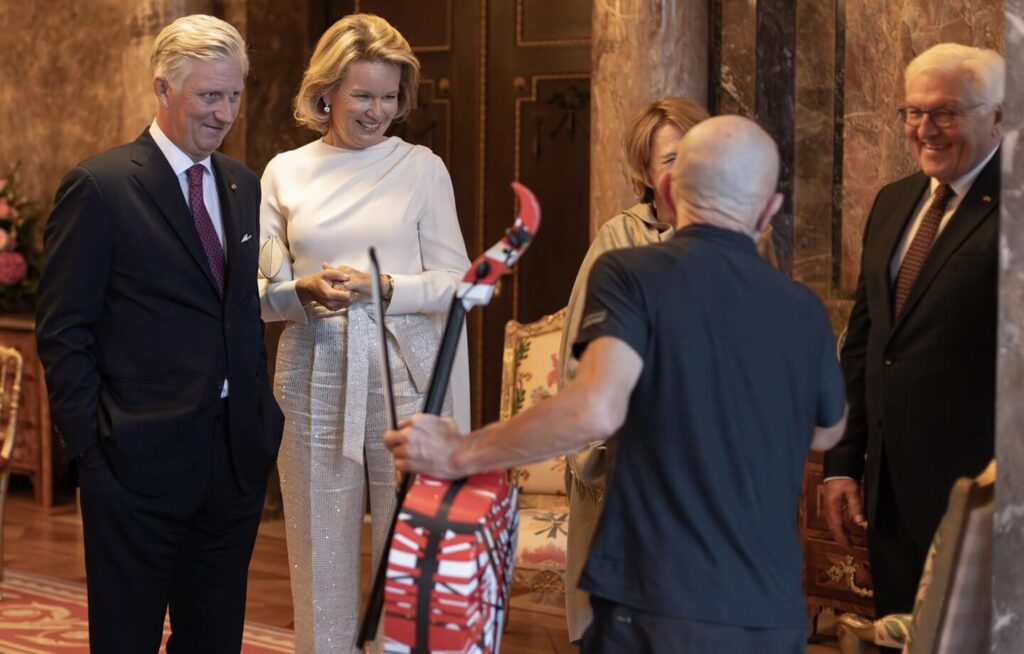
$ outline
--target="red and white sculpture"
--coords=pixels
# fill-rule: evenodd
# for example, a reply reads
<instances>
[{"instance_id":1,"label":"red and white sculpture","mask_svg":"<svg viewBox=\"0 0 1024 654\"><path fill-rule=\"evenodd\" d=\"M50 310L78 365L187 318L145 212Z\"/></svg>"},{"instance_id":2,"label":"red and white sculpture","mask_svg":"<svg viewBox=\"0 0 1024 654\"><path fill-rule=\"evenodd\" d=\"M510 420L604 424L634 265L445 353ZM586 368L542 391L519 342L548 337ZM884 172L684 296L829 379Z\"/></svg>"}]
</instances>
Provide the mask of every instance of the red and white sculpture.
<instances>
[{"instance_id":1,"label":"red and white sculpture","mask_svg":"<svg viewBox=\"0 0 1024 654\"><path fill-rule=\"evenodd\" d=\"M361 647L376 636L383 611L385 651L392 654L498 654L514 562L518 529L517 490L504 471L496 471L448 482L420 475L406 477L400 488L396 516L388 537L388 546L378 568L357 643ZM541 210L535 196L524 185L512 183L520 202L520 214L501 240L477 258L466 273L453 298L423 412L438 415L442 407L458 341L468 309L489 303L500 275L517 261L538 231ZM379 315L384 315L376 256L371 248L373 290ZM380 333L380 362L388 361L385 335ZM396 421L390 396L385 401L392 426ZM386 365L382 365L382 376L390 392L390 374Z\"/></svg>"},{"instance_id":2,"label":"red and white sculpture","mask_svg":"<svg viewBox=\"0 0 1024 654\"><path fill-rule=\"evenodd\" d=\"M413 485L401 509L390 551L384 597L386 652L401 653L417 651L490 654L498 652L515 553L518 524L517 491L503 471L473 476L457 485L421 475ZM424 615L421 607L430 607Z\"/></svg>"}]
</instances>

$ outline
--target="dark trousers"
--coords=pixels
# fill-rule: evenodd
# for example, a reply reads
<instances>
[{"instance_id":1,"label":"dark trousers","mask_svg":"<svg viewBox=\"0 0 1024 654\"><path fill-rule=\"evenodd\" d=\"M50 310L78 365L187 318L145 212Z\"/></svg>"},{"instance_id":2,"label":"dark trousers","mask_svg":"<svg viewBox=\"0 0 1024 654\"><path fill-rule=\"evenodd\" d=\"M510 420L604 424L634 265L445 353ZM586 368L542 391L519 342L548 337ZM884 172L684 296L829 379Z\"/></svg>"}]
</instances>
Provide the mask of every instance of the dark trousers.
<instances>
[{"instance_id":1,"label":"dark trousers","mask_svg":"<svg viewBox=\"0 0 1024 654\"><path fill-rule=\"evenodd\" d=\"M895 613L908 613L912 611L916 592L930 543L918 543L910 534L901 518L891 485L889 473L883 456L874 521L868 526L868 545L875 605L877 617Z\"/></svg>"},{"instance_id":2,"label":"dark trousers","mask_svg":"<svg viewBox=\"0 0 1024 654\"><path fill-rule=\"evenodd\" d=\"M214 412L202 421L209 436L191 471L174 491L158 498L142 495L124 487L111 469L101 445L93 446L80 458L79 467L87 575L90 649L93 654L145 654L159 651L165 616L169 608L172 634L166 647L170 654L224 653L240 652L244 620L247 574L266 489L244 494L236 483L229 454L226 433L224 402L219 402Z\"/></svg>"},{"instance_id":3,"label":"dark trousers","mask_svg":"<svg viewBox=\"0 0 1024 654\"><path fill-rule=\"evenodd\" d=\"M806 650L806 632L802 629L759 629L693 621L662 616L634 609L597 597L591 596L594 619L584 635L581 650L581 654L804 654Z\"/></svg>"}]
</instances>

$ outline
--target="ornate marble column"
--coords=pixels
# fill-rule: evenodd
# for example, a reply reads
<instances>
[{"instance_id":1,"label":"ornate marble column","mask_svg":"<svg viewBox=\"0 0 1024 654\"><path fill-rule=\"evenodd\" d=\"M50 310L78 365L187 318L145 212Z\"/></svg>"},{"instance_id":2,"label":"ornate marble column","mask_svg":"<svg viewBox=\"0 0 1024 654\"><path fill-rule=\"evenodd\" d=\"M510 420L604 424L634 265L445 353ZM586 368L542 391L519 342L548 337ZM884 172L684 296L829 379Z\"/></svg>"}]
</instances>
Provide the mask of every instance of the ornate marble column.
<instances>
[{"instance_id":1,"label":"ornate marble column","mask_svg":"<svg viewBox=\"0 0 1024 654\"><path fill-rule=\"evenodd\" d=\"M1005 54L1007 63L1001 204L1000 263L996 437L996 453L998 464L994 522L993 577L993 628L990 652L998 654L1024 651L1024 546L1024 479L1020 476L1024 466L1024 403L1020 400L1024 387L1024 223L1021 218L1024 213L1024 148L1019 140L1024 127L1024 0L1005 0Z\"/></svg>"},{"instance_id":2,"label":"ornate marble column","mask_svg":"<svg viewBox=\"0 0 1024 654\"><path fill-rule=\"evenodd\" d=\"M839 203L835 191L841 181L842 130L836 128L842 114L842 63L844 0L834 0L827 2L799 2L796 9L795 120L793 178L793 197L792 278L808 286L829 306L833 303L833 249L834 221L838 216Z\"/></svg>"},{"instance_id":3,"label":"ornate marble column","mask_svg":"<svg viewBox=\"0 0 1024 654\"><path fill-rule=\"evenodd\" d=\"M757 121L776 141L781 161L779 191L786 197L783 206L773 220L773 242L781 270L789 275L792 271L793 257L793 190L796 117L796 47L797 15L796 4L790 0L758 0L756 8L756 36L755 115Z\"/></svg>"},{"instance_id":4,"label":"ornate marble column","mask_svg":"<svg viewBox=\"0 0 1024 654\"><path fill-rule=\"evenodd\" d=\"M593 12L591 105L590 228L592 236L604 221L637 201L631 188L622 152L623 131L630 117L648 101L666 95L680 95L706 105L708 85L708 0L595 0Z\"/></svg>"}]
</instances>

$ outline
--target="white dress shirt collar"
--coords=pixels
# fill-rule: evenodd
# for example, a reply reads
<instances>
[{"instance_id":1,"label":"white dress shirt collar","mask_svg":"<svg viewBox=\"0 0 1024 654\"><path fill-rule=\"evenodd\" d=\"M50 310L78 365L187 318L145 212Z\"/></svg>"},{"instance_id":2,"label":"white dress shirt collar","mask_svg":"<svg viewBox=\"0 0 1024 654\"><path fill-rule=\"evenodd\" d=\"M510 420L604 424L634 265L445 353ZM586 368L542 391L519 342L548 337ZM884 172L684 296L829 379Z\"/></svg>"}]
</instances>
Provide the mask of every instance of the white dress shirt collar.
<instances>
[{"instance_id":1,"label":"white dress shirt collar","mask_svg":"<svg viewBox=\"0 0 1024 654\"><path fill-rule=\"evenodd\" d=\"M989 162L998 150L998 144L983 160L972 169L960 177L948 184L956 194L956 198L961 199L965 196L982 170ZM930 177L929 195L933 195L936 189L941 184L935 179Z\"/></svg>"},{"instance_id":2,"label":"white dress shirt collar","mask_svg":"<svg viewBox=\"0 0 1024 654\"><path fill-rule=\"evenodd\" d=\"M194 162L192 158L171 141L161 129L155 119L150 126L150 133L176 175L182 175L190 168L197 163L201 164L212 176L212 158L208 156L199 162Z\"/></svg>"}]
</instances>

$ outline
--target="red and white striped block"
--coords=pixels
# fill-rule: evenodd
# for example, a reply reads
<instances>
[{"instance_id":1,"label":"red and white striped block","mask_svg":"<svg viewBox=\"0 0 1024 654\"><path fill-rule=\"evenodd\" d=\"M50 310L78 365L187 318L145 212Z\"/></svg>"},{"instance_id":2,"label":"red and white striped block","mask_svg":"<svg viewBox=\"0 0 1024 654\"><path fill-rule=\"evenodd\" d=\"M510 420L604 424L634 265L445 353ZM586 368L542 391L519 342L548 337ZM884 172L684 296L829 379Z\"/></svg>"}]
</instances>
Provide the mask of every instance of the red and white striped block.
<instances>
[{"instance_id":1,"label":"red and white striped block","mask_svg":"<svg viewBox=\"0 0 1024 654\"><path fill-rule=\"evenodd\" d=\"M420 475L413 484L401 508L389 556L385 592L385 653L394 654L498 654L515 554L518 523L517 488L509 482L505 472L492 472L473 476L458 482L447 482Z\"/></svg>"}]
</instances>

